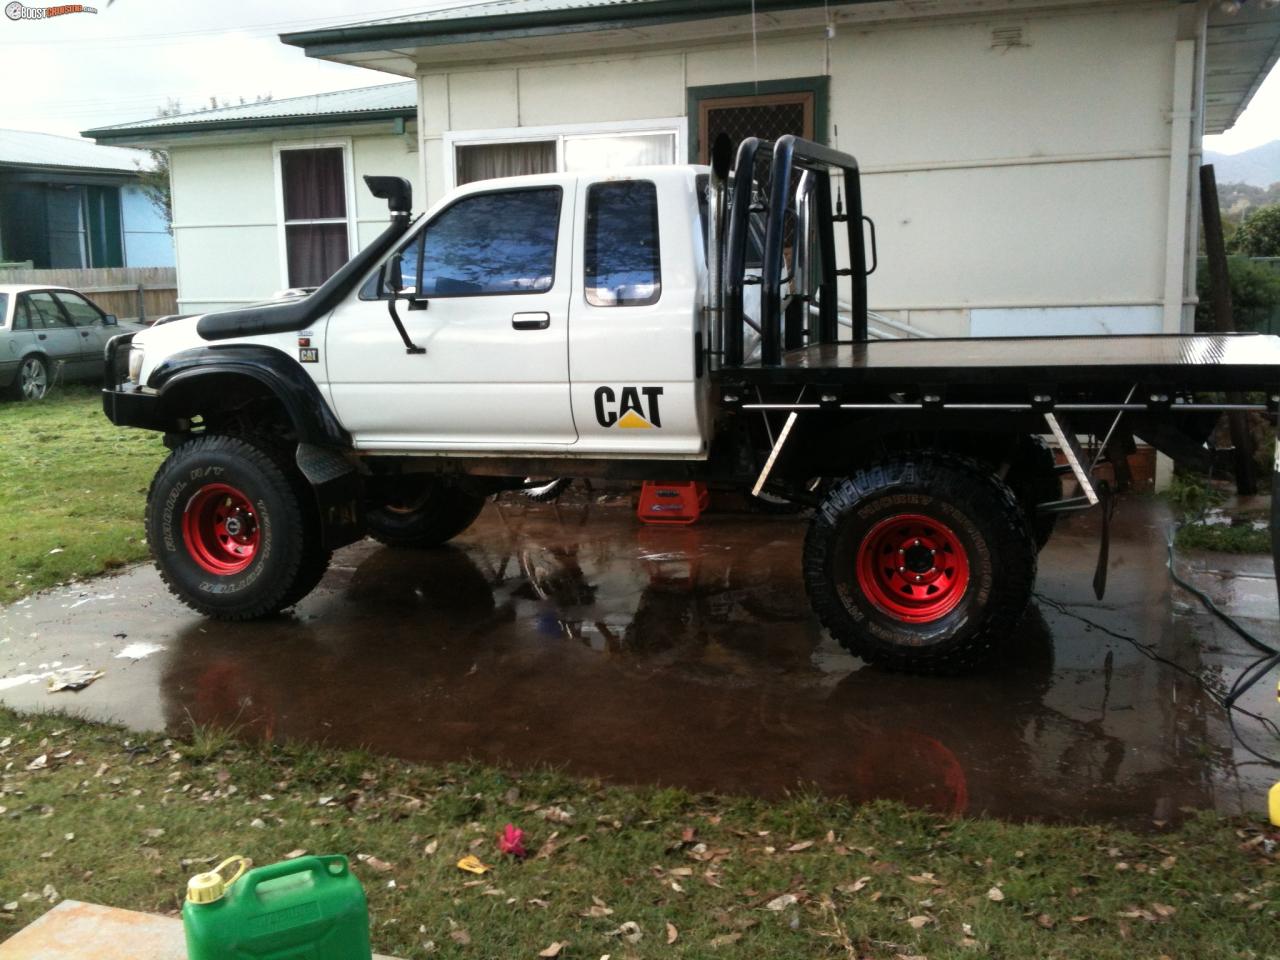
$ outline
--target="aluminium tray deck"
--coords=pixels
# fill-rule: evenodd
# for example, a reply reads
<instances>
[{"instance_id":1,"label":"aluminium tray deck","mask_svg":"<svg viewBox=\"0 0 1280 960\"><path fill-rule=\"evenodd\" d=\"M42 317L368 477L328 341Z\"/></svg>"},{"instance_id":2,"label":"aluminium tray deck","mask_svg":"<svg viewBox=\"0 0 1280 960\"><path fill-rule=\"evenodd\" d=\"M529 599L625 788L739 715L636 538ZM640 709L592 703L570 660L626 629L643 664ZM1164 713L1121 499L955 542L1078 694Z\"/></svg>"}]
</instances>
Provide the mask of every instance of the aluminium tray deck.
<instances>
[{"instance_id":1,"label":"aluminium tray deck","mask_svg":"<svg viewBox=\"0 0 1280 960\"><path fill-rule=\"evenodd\" d=\"M780 366L747 366L717 370L717 378L754 384L842 384L902 388L913 384L1002 386L1054 384L1065 386L1123 383L1159 384L1175 389L1207 391L1235 390L1250 391L1280 389L1280 336L1257 334L1194 334L1174 335L1091 336L890 340L812 346L785 352Z\"/></svg>"}]
</instances>

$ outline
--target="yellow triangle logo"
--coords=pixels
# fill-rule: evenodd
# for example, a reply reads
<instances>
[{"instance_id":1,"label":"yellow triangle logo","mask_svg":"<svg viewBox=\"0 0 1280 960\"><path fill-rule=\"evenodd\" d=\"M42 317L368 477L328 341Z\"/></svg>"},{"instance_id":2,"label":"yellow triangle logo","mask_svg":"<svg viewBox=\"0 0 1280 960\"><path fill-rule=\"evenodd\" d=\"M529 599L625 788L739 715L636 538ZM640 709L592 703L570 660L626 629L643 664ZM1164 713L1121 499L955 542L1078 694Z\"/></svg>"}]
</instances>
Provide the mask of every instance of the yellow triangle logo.
<instances>
[{"instance_id":1,"label":"yellow triangle logo","mask_svg":"<svg viewBox=\"0 0 1280 960\"><path fill-rule=\"evenodd\" d=\"M631 429L641 428L646 429L651 429L652 425L646 420L634 411L629 411L618 420L617 424L618 428Z\"/></svg>"}]
</instances>

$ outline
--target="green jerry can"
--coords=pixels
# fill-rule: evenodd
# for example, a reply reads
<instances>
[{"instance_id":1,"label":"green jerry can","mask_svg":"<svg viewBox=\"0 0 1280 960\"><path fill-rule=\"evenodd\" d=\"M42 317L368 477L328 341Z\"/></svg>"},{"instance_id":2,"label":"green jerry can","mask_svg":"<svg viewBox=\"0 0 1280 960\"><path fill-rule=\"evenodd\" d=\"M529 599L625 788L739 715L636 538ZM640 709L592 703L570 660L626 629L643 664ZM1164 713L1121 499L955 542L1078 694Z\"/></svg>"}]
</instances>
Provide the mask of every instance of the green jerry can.
<instances>
[{"instance_id":1,"label":"green jerry can","mask_svg":"<svg viewBox=\"0 0 1280 960\"><path fill-rule=\"evenodd\" d=\"M251 861L244 857L231 857L211 871L190 878L182 913L189 960L372 960L366 897L345 856L308 856L249 870Z\"/></svg>"}]
</instances>

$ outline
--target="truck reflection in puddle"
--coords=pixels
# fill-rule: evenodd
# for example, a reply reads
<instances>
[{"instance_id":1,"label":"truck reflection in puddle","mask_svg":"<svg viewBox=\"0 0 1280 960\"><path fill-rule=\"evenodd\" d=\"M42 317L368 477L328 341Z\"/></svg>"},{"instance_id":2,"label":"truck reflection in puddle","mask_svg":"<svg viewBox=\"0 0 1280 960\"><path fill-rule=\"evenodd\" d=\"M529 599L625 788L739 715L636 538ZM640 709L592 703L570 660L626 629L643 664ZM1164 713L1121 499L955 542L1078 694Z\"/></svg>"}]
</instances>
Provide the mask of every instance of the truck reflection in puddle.
<instances>
[{"instance_id":1,"label":"truck reflection in puddle","mask_svg":"<svg viewBox=\"0 0 1280 960\"><path fill-rule=\"evenodd\" d=\"M589 527L577 517L591 508L490 509L458 546L420 552L361 547L353 565L336 569L292 619L237 625L195 621L169 650L162 682L168 723L241 723L247 735L363 747L426 763L472 758L498 764L550 764L611 780L774 796L803 784L858 801L889 797L941 812L1065 820L1109 819L1137 824L1178 818L1180 808L1212 806L1230 759L1216 708L1195 684L1071 618L1032 605L1002 658L978 674L953 678L911 677L863 667L828 638L808 611L797 563L804 526L792 520L712 516L695 528L637 529L626 510L595 508ZM1117 537L1111 606L1126 611L1148 606L1143 568L1149 546L1139 532ZM1092 562L1083 538L1065 536L1046 550L1045 563L1057 569ZM1176 643L1166 624L1162 643Z\"/></svg>"}]
</instances>

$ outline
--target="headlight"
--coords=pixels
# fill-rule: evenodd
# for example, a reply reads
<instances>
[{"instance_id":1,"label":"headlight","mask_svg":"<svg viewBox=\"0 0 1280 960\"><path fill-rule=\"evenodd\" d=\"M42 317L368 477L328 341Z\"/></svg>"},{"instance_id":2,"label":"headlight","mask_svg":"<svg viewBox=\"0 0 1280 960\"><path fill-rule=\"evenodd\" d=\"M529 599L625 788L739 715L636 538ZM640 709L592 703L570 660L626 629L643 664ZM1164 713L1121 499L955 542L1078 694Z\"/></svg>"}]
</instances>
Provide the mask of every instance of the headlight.
<instances>
[{"instance_id":1,"label":"headlight","mask_svg":"<svg viewBox=\"0 0 1280 960\"><path fill-rule=\"evenodd\" d=\"M138 383L139 381L144 359L145 350L142 346L130 345L130 350L128 358L128 373L127 378L130 383Z\"/></svg>"}]
</instances>

